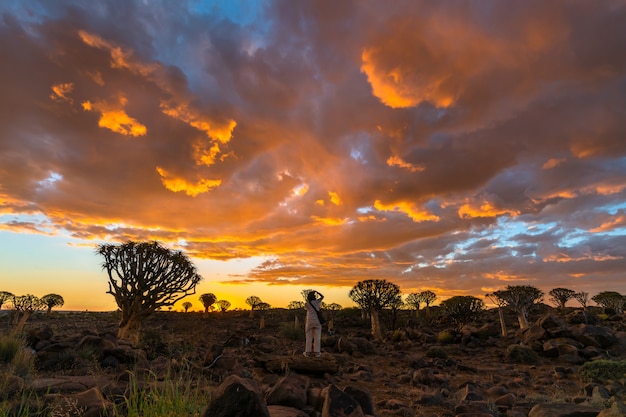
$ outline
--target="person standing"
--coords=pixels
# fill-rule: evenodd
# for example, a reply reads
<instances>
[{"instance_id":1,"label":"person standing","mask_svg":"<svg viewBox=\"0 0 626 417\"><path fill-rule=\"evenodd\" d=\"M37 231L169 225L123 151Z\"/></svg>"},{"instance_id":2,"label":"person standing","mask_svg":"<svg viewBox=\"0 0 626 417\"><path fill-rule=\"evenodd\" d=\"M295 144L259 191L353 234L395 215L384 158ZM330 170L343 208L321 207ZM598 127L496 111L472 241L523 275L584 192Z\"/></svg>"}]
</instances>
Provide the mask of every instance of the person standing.
<instances>
[{"instance_id":1,"label":"person standing","mask_svg":"<svg viewBox=\"0 0 626 417\"><path fill-rule=\"evenodd\" d=\"M306 315L305 328L305 350L303 354L305 356L310 356L321 357L321 333L322 325L318 317L318 313L320 309L320 304L324 297L322 294L313 290L307 294L307 301L305 304Z\"/></svg>"}]
</instances>

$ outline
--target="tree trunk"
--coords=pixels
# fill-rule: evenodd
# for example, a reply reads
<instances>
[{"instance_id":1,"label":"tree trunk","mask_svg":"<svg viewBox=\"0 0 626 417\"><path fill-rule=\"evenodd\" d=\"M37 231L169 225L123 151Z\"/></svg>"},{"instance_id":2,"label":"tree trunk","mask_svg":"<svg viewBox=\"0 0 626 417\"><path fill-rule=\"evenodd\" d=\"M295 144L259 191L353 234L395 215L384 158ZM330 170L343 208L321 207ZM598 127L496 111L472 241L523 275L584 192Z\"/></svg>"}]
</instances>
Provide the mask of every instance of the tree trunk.
<instances>
[{"instance_id":1,"label":"tree trunk","mask_svg":"<svg viewBox=\"0 0 626 417\"><path fill-rule=\"evenodd\" d=\"M263 316L261 316L260 321L259 329L260 327L260 329L264 329L265 327L265 321Z\"/></svg>"},{"instance_id":2,"label":"tree trunk","mask_svg":"<svg viewBox=\"0 0 626 417\"><path fill-rule=\"evenodd\" d=\"M141 317L138 315L130 315L130 316L121 323L120 323L117 336L119 339L124 340L130 342L134 346L138 346L139 344L141 328Z\"/></svg>"},{"instance_id":3,"label":"tree trunk","mask_svg":"<svg viewBox=\"0 0 626 417\"><path fill-rule=\"evenodd\" d=\"M382 334L380 326L379 314L378 310L374 309L373 308L370 312L371 321L372 333L373 337L377 340L382 340Z\"/></svg>"},{"instance_id":4,"label":"tree trunk","mask_svg":"<svg viewBox=\"0 0 626 417\"><path fill-rule=\"evenodd\" d=\"M521 311L517 312L518 321L520 326L520 329L525 329L529 327L528 319L527 319L525 311Z\"/></svg>"},{"instance_id":5,"label":"tree trunk","mask_svg":"<svg viewBox=\"0 0 626 417\"><path fill-rule=\"evenodd\" d=\"M503 311L501 307L498 307L499 321L500 319L501 329L501 333L503 337L507 337L507 333L508 334Z\"/></svg>"},{"instance_id":6,"label":"tree trunk","mask_svg":"<svg viewBox=\"0 0 626 417\"><path fill-rule=\"evenodd\" d=\"M294 328L296 328L296 329L300 327L299 324L299 319L297 314L295 315L294 324Z\"/></svg>"}]
</instances>

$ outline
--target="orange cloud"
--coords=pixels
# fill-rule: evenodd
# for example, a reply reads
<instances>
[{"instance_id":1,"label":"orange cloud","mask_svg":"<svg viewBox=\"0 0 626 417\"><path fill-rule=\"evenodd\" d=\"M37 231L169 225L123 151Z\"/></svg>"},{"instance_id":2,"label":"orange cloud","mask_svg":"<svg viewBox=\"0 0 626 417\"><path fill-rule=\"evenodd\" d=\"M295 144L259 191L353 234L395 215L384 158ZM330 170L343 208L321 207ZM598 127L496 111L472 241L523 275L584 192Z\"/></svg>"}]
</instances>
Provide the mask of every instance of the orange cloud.
<instances>
[{"instance_id":1,"label":"orange cloud","mask_svg":"<svg viewBox=\"0 0 626 417\"><path fill-rule=\"evenodd\" d=\"M341 205L342 203L342 201L338 193L330 191L329 194L331 203L332 203L337 206Z\"/></svg>"},{"instance_id":2,"label":"orange cloud","mask_svg":"<svg viewBox=\"0 0 626 417\"><path fill-rule=\"evenodd\" d=\"M311 220L312 218L316 223L331 226L336 226L344 224L348 222L348 220L347 219L337 218L325 218L317 216L311 216Z\"/></svg>"},{"instance_id":3,"label":"orange cloud","mask_svg":"<svg viewBox=\"0 0 626 417\"><path fill-rule=\"evenodd\" d=\"M404 201L395 203L387 204L382 203L380 200L375 200L374 206L377 210L381 211L385 211L400 212L405 213L409 217L415 222L432 221L439 221L439 217L425 210L420 209L412 202L406 202Z\"/></svg>"},{"instance_id":4,"label":"orange cloud","mask_svg":"<svg viewBox=\"0 0 626 417\"><path fill-rule=\"evenodd\" d=\"M613 219L611 221L602 223L601 225L595 228L588 230L593 233L597 233L606 232L613 230L617 228L624 227L626 226L626 215L621 215L617 216Z\"/></svg>"},{"instance_id":5,"label":"orange cloud","mask_svg":"<svg viewBox=\"0 0 626 417\"><path fill-rule=\"evenodd\" d=\"M458 213L459 217L468 219L471 218L496 217L502 215L509 215L514 217L519 215L519 211L495 207L491 202L483 201L480 205L468 202L459 208Z\"/></svg>"},{"instance_id":6,"label":"orange cloud","mask_svg":"<svg viewBox=\"0 0 626 417\"><path fill-rule=\"evenodd\" d=\"M405 161L401 158L397 156L391 156L386 161L388 166L394 166L409 170L411 172L421 172L425 170L425 167L422 165L414 165L410 163Z\"/></svg>"},{"instance_id":7,"label":"orange cloud","mask_svg":"<svg viewBox=\"0 0 626 417\"><path fill-rule=\"evenodd\" d=\"M74 87L74 83L59 83L52 86L51 88L53 92L49 97L53 100L58 101L65 101L73 104L73 99L67 95L72 92Z\"/></svg>"},{"instance_id":8,"label":"orange cloud","mask_svg":"<svg viewBox=\"0 0 626 417\"><path fill-rule=\"evenodd\" d=\"M96 111L102 114L98 123L99 126L124 135L136 137L146 135L147 131L147 127L128 115L122 108L126 103L126 98L120 97L118 103L108 103L104 101L98 101L94 102L88 101L82 103L82 106L85 111Z\"/></svg>"},{"instance_id":9,"label":"orange cloud","mask_svg":"<svg viewBox=\"0 0 626 417\"><path fill-rule=\"evenodd\" d=\"M224 144L228 143L231 139L233 131L237 124L233 119L222 123L217 122L189 109L187 105L178 105L173 107L165 103L161 103L161 108L163 113L171 117L178 119L203 132L210 138L213 138Z\"/></svg>"},{"instance_id":10,"label":"orange cloud","mask_svg":"<svg viewBox=\"0 0 626 417\"><path fill-rule=\"evenodd\" d=\"M595 262L599 262L615 260L620 260L624 258L620 256L615 256L600 254L594 254L588 253L581 256L576 257L572 257L567 254L563 253L553 255L543 258L543 262L554 262L561 263L572 262L585 261L590 260Z\"/></svg>"},{"instance_id":11,"label":"orange cloud","mask_svg":"<svg viewBox=\"0 0 626 417\"><path fill-rule=\"evenodd\" d=\"M162 184L169 190L175 192L184 191L188 196L195 197L200 194L208 191L221 185L221 180L217 180L201 179L195 183L190 182L183 178L174 176L161 167L157 167L156 169L160 176Z\"/></svg>"},{"instance_id":12,"label":"orange cloud","mask_svg":"<svg viewBox=\"0 0 626 417\"><path fill-rule=\"evenodd\" d=\"M144 76L152 75L159 67L157 64L144 64L134 60L132 51L124 51L121 47L116 46L96 35L81 30L78 32L79 36L84 43L92 47L108 51L111 57L111 68L122 68L127 69L134 73Z\"/></svg>"}]
</instances>

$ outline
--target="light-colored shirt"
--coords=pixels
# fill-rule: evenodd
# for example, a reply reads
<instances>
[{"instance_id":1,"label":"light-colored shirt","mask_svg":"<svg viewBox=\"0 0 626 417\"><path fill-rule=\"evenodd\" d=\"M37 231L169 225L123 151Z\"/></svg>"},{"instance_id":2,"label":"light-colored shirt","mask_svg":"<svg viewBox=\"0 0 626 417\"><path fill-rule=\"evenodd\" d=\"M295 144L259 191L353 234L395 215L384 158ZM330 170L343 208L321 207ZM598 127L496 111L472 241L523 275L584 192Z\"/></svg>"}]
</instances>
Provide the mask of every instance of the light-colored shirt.
<instances>
[{"instance_id":1,"label":"light-colored shirt","mask_svg":"<svg viewBox=\"0 0 626 417\"><path fill-rule=\"evenodd\" d=\"M314 327L321 326L320 322L319 322L317 314L315 310L319 310L320 308L321 299L316 299L309 302L308 301L305 303L306 317L306 327Z\"/></svg>"}]
</instances>

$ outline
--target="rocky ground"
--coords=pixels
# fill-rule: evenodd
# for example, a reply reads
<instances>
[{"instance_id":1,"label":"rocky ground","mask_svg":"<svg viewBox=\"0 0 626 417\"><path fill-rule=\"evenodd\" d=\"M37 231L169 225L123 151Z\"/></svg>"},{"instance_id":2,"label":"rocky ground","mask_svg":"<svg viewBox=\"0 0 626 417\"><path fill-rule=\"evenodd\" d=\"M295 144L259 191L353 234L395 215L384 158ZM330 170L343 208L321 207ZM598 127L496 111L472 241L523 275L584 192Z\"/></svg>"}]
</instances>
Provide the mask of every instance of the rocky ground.
<instances>
[{"instance_id":1,"label":"rocky ground","mask_svg":"<svg viewBox=\"0 0 626 417\"><path fill-rule=\"evenodd\" d=\"M141 345L134 347L116 339L118 313L60 312L33 315L26 324L27 341L36 355L35 370L27 375L16 375L0 368L3 396L16 409L24 398L57 403L71 399L76 411L66 410L64 415L102 415L127 395L131 377L142 381L140 389L149 389L148 379L156 383L175 374L193 380L195 389L210 391L212 400L203 413L207 416L372 416L549 417L581 416L602 417L626 415L624 379L612 381L584 381L579 372L581 365L595 359L626 360L626 326L623 315L597 318L586 324L583 312L573 309L561 312L541 305L532 313L530 328L520 332L514 315L506 315L509 336L501 336L496 310L486 312L473 323L460 329L437 314L435 308L428 317L423 310L418 318L411 312L400 312L393 330L385 331L385 342L371 339L368 324L354 308L337 312L333 322L334 332L323 336L323 355L319 358L303 358L303 329L295 327L304 319L304 313L278 309L265 312L262 327L259 314L252 318L244 311L201 313L158 312L145 321ZM0 331L5 332L10 328L9 315L0 316Z\"/></svg>"}]
</instances>

